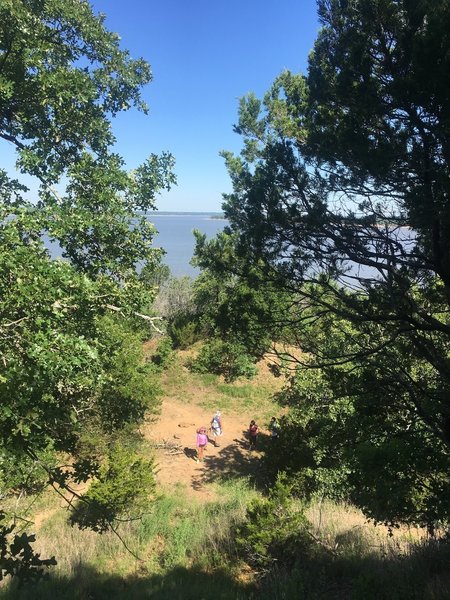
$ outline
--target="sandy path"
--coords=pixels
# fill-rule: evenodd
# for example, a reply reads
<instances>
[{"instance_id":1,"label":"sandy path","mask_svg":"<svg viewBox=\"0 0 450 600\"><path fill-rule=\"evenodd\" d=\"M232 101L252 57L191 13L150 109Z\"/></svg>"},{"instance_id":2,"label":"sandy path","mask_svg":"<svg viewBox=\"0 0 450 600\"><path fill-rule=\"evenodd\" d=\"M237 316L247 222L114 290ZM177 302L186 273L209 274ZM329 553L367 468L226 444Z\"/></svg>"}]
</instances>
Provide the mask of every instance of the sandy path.
<instances>
[{"instance_id":1,"label":"sandy path","mask_svg":"<svg viewBox=\"0 0 450 600\"><path fill-rule=\"evenodd\" d=\"M247 475L251 477L258 469L260 453L256 451L249 451L245 436L245 432L253 415L243 412L239 414L222 412L223 434L220 439L220 447L216 447L210 442L205 449L205 461L197 464L195 460L196 429L204 424L207 428L213 415L194 404L184 404L176 398L165 397L162 403L161 414L157 420L146 424L143 430L145 437L152 443L174 445L179 445L180 449L179 454L171 454L167 448L156 448L157 479L162 486L171 489L181 484L188 494L203 499L215 499L214 482L220 479L230 479Z\"/></svg>"}]
</instances>

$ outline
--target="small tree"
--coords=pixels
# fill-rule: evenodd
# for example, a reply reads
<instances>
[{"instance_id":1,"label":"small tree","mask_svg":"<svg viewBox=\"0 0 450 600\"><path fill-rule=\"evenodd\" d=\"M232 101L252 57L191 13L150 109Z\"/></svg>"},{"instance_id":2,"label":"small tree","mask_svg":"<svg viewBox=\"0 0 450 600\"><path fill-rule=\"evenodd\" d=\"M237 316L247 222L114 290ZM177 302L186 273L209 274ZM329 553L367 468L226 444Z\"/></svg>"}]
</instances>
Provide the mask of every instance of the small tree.
<instances>
[{"instance_id":1,"label":"small tree","mask_svg":"<svg viewBox=\"0 0 450 600\"><path fill-rule=\"evenodd\" d=\"M219 375L223 375L226 382L231 382L240 377L253 378L256 374L257 370L254 364L254 359L248 355L244 346L236 342L226 341L215 339L206 343L201 349L197 357L190 362L190 367L192 371L202 373L213 373Z\"/></svg>"},{"instance_id":2,"label":"small tree","mask_svg":"<svg viewBox=\"0 0 450 600\"><path fill-rule=\"evenodd\" d=\"M309 524L298 502L293 501L291 487L288 483L285 475L280 474L277 479L267 498L254 500L248 507L244 524L237 528L236 539L238 545L248 562L262 573L266 572L276 563L282 564L284 568L289 569L312 542L308 534Z\"/></svg>"},{"instance_id":3,"label":"small tree","mask_svg":"<svg viewBox=\"0 0 450 600\"><path fill-rule=\"evenodd\" d=\"M71 516L71 522L82 529L88 528L101 533L112 527L118 518L124 519L137 518L147 510L155 490L154 466L152 461L146 461L130 452L129 448L116 446L109 453L107 459L100 468L98 476L82 499L76 506Z\"/></svg>"}]
</instances>

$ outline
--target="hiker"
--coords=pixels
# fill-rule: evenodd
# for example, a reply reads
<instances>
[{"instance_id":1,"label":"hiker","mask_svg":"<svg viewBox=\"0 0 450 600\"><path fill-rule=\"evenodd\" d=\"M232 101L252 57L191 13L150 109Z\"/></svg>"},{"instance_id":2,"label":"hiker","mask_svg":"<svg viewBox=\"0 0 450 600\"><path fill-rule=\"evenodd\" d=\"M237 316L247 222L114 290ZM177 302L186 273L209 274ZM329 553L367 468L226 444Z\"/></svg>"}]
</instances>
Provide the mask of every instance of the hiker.
<instances>
[{"instance_id":1,"label":"hiker","mask_svg":"<svg viewBox=\"0 0 450 600\"><path fill-rule=\"evenodd\" d=\"M197 449L197 455L196 462L198 463L204 460L204 449L208 443L208 439L206 427L202 426L197 431L197 441L196 445Z\"/></svg>"},{"instance_id":2,"label":"hiker","mask_svg":"<svg viewBox=\"0 0 450 600\"><path fill-rule=\"evenodd\" d=\"M216 447L218 447L219 443L217 442L217 438L222 435L223 431L222 425L221 414L219 411L216 411L211 421L210 428L211 431L213 436L213 442Z\"/></svg>"},{"instance_id":3,"label":"hiker","mask_svg":"<svg viewBox=\"0 0 450 600\"><path fill-rule=\"evenodd\" d=\"M271 440L274 441L279 437L280 429L281 427L279 422L275 416L273 416L269 424L269 430L271 434Z\"/></svg>"},{"instance_id":4,"label":"hiker","mask_svg":"<svg viewBox=\"0 0 450 600\"><path fill-rule=\"evenodd\" d=\"M250 444L249 449L256 448L257 438L259 430L258 426L254 420L251 420L248 431L249 433L249 440Z\"/></svg>"}]
</instances>

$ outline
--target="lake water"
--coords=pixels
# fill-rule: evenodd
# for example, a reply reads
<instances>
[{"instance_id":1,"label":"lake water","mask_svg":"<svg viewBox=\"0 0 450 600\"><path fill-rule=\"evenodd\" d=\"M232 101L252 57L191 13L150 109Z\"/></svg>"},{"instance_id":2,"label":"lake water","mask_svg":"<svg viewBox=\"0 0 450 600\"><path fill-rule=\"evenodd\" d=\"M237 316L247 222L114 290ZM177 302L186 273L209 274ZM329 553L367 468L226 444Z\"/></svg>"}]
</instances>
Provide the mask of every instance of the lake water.
<instances>
[{"instance_id":1,"label":"lake water","mask_svg":"<svg viewBox=\"0 0 450 600\"><path fill-rule=\"evenodd\" d=\"M189 264L194 252L195 240L193 233L195 228L210 238L214 236L226 226L227 220L218 217L220 213L163 213L153 212L148 214L148 220L155 225L158 232L155 236L153 246L163 248L166 252L161 261L170 267L172 275L179 277L186 275L196 277L200 270ZM54 259L61 256L61 248L57 242L51 242L44 236L45 243Z\"/></svg>"},{"instance_id":2,"label":"lake water","mask_svg":"<svg viewBox=\"0 0 450 600\"><path fill-rule=\"evenodd\" d=\"M190 265L194 250L195 240L193 234L194 229L198 230L209 238L213 237L229 223L226 219L218 218L219 213L176 213L150 212L147 219L154 224L158 232L154 239L154 246L162 248L167 252L161 261L168 265L173 275L179 277L186 275L195 277L199 274L199 270ZM348 262L351 271L345 276L341 278L341 284L348 288L356 284L350 276L358 276L377 279L381 276L375 269L366 267ZM410 245L414 246L416 242L414 233L408 228L400 228L397 233L399 241L411 250ZM58 245L47 241L51 253L54 257L60 256L61 251Z\"/></svg>"},{"instance_id":3,"label":"lake water","mask_svg":"<svg viewBox=\"0 0 450 600\"><path fill-rule=\"evenodd\" d=\"M148 215L148 220L154 224L158 232L154 239L154 246L163 248L166 252L163 262L169 266L173 275L177 277L188 275L194 277L199 274L199 270L190 265L190 261L193 255L195 243L193 232L195 228L209 238L214 236L226 226L227 220L218 217L217 213L163 213L155 212Z\"/></svg>"}]
</instances>

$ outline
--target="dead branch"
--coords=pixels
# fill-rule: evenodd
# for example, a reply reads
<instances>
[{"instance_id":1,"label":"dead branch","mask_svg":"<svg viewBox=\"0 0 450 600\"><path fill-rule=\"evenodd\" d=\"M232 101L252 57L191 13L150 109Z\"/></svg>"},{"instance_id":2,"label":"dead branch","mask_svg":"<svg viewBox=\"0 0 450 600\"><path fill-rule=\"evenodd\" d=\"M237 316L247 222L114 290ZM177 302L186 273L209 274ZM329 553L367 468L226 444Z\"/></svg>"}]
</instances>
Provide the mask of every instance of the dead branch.
<instances>
[{"instance_id":1,"label":"dead branch","mask_svg":"<svg viewBox=\"0 0 450 600\"><path fill-rule=\"evenodd\" d=\"M133 311L133 315L143 319L150 323L154 330L164 336L164 332L155 325L154 321L159 320L163 321L163 317L156 316L152 317L143 314L135 311ZM123 309L119 307L109 304L104 305L110 310L123 314Z\"/></svg>"},{"instance_id":2,"label":"dead branch","mask_svg":"<svg viewBox=\"0 0 450 600\"><path fill-rule=\"evenodd\" d=\"M10 322L2 324L0 327L0 330L16 325L21 322L25 320L29 319L28 315L23 317L15 321Z\"/></svg>"}]
</instances>

